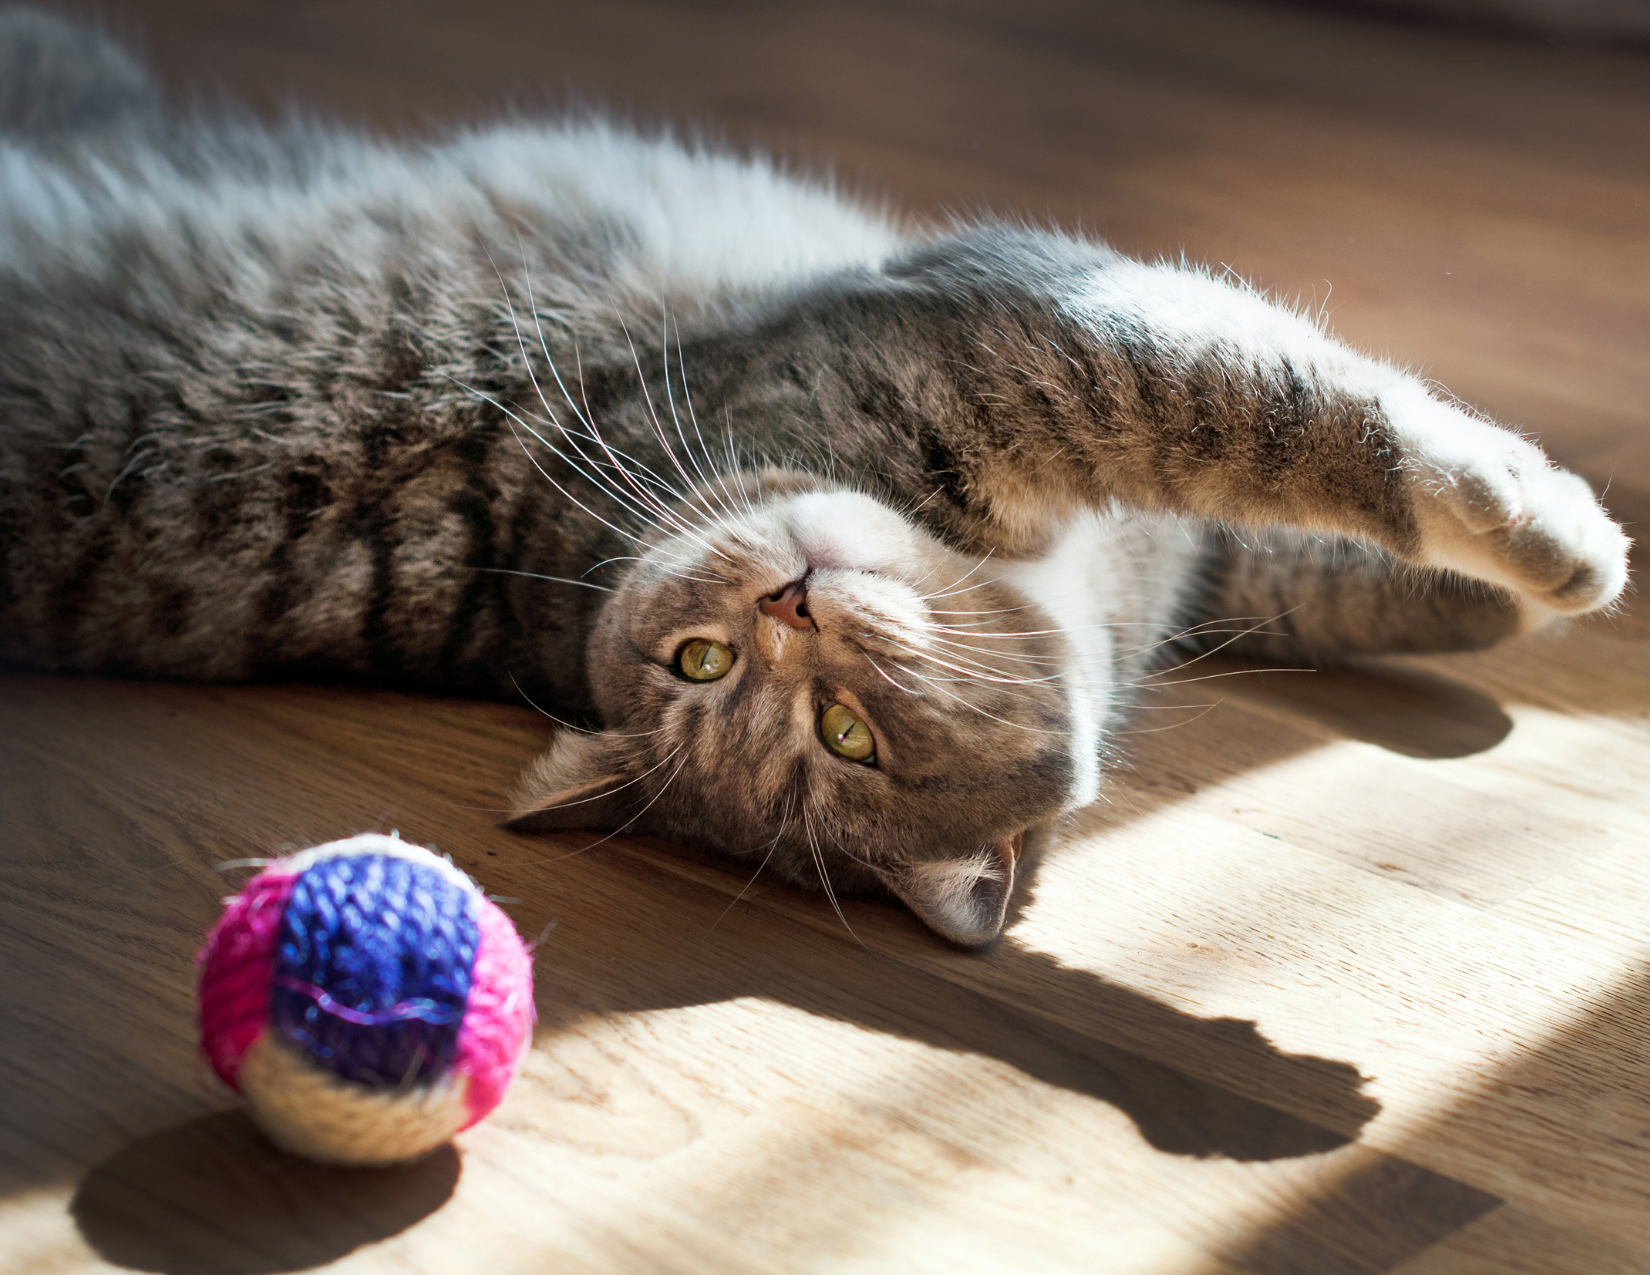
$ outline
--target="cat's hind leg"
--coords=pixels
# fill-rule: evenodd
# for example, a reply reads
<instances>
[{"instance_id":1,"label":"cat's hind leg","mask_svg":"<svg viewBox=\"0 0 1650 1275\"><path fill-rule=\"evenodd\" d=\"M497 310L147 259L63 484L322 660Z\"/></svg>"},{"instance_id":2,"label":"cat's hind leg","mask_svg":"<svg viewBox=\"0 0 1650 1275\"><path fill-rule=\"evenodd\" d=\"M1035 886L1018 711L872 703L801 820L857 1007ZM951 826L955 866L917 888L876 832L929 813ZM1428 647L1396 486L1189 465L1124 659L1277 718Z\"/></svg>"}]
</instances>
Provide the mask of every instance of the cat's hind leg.
<instances>
[{"instance_id":1,"label":"cat's hind leg","mask_svg":"<svg viewBox=\"0 0 1650 1275\"><path fill-rule=\"evenodd\" d=\"M1323 664L1356 655L1476 650L1545 622L1550 613L1508 590L1446 570L1415 566L1363 541L1282 529L1251 532L1216 528L1209 530L1181 617L1185 628L1176 645L1199 653L1219 650L1235 658L1276 663L1304 662Z\"/></svg>"}]
</instances>

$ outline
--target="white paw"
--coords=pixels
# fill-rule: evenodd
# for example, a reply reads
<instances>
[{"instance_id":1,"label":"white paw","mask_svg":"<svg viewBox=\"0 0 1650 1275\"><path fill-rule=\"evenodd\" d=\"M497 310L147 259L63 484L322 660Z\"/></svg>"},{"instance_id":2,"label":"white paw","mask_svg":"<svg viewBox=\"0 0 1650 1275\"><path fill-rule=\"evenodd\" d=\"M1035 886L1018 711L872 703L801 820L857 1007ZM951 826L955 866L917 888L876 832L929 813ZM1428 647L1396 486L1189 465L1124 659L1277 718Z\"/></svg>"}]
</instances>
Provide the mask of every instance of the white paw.
<instances>
[{"instance_id":1,"label":"white paw","mask_svg":"<svg viewBox=\"0 0 1650 1275\"><path fill-rule=\"evenodd\" d=\"M1515 435L1428 398L1423 403L1412 400L1390 415L1404 453L1400 468L1410 482L1425 562L1509 587L1544 610L1565 614L1584 613L1610 604L1626 585L1629 538L1607 515L1584 478L1551 465L1542 450Z\"/></svg>"}]
</instances>

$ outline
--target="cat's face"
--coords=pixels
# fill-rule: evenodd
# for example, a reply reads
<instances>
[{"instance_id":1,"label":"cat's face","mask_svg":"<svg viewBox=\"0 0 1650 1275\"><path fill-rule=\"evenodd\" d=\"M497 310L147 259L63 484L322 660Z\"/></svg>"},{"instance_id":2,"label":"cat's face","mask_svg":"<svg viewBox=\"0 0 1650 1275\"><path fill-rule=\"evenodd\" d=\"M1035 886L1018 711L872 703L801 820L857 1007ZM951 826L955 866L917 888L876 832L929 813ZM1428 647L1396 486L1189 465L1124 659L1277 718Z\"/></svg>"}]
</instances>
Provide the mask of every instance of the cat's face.
<instances>
[{"instance_id":1,"label":"cat's face","mask_svg":"<svg viewBox=\"0 0 1650 1275\"><path fill-rule=\"evenodd\" d=\"M793 475L769 473L725 491L708 491L695 517L649 544L605 608L588 646L589 668L606 733L563 733L526 779L515 826L540 830L630 827L757 863L795 883L839 891L886 887L902 897L935 929L961 943L985 942L999 931L1023 834L1080 801L1062 669L1065 651L1047 619L1000 579L991 562L955 554L914 522L872 498Z\"/></svg>"}]
</instances>

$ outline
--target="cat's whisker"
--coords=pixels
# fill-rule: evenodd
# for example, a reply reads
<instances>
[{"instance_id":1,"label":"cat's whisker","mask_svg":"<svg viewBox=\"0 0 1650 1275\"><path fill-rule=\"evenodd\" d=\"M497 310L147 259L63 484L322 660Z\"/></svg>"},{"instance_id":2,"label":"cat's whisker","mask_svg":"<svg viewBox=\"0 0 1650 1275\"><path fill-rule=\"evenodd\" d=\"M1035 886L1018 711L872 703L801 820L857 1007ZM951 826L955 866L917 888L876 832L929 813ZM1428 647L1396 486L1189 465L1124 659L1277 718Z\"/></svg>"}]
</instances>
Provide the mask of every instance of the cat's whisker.
<instances>
[{"instance_id":1,"label":"cat's whisker","mask_svg":"<svg viewBox=\"0 0 1650 1275\"><path fill-rule=\"evenodd\" d=\"M701 584L715 584L726 585L730 583L726 578L718 576L698 575L684 569L668 566L651 559L641 559L647 561L651 567L679 579Z\"/></svg>"},{"instance_id":2,"label":"cat's whisker","mask_svg":"<svg viewBox=\"0 0 1650 1275\"><path fill-rule=\"evenodd\" d=\"M606 518L592 510L560 484L538 461L519 434L512 429L516 442L533 467L562 495L582 511L622 537L641 545L641 537L620 528ZM519 424L537 439L537 434L510 409L504 406L490 396L449 375L448 379L479 399L490 404Z\"/></svg>"},{"instance_id":3,"label":"cat's whisker","mask_svg":"<svg viewBox=\"0 0 1650 1275\"><path fill-rule=\"evenodd\" d=\"M1174 667L1185 668L1220 652L1245 636L1257 632L1271 624L1286 617L1299 609L1301 604L1260 621L1246 629L1236 632L1225 641L1190 658L1178 662ZM1183 632L1188 635L1197 630L1197 625ZM1171 638L1165 642L1175 639Z\"/></svg>"},{"instance_id":4,"label":"cat's whisker","mask_svg":"<svg viewBox=\"0 0 1650 1275\"><path fill-rule=\"evenodd\" d=\"M971 591L959 587L986 564L995 553L995 548L991 548L978 562L959 578L952 582L952 589L942 593L922 595L925 602L930 602L937 599L952 596L953 593Z\"/></svg>"},{"instance_id":5,"label":"cat's whisker","mask_svg":"<svg viewBox=\"0 0 1650 1275\"><path fill-rule=\"evenodd\" d=\"M952 660L964 661L966 657L959 655L944 658L929 651L920 651L906 644L896 642L908 655L937 665L950 671L964 674L967 680L1003 685L1031 685L1057 680L1060 674L1055 674L1042 678L1012 678L999 675L987 665L976 661L968 661L976 666L971 669L964 663L953 663Z\"/></svg>"},{"instance_id":6,"label":"cat's whisker","mask_svg":"<svg viewBox=\"0 0 1650 1275\"><path fill-rule=\"evenodd\" d=\"M636 478L624 462L637 465L651 480L674 497L679 497L674 488L660 475L621 449L612 447L595 424L593 412L589 404L580 350L577 342L574 343L575 372L579 385L583 410L571 396L555 362L543 340L541 330L541 344L550 370L564 399L587 432L585 436L609 456L612 467L625 477L627 483L635 484ZM687 524L661 502L654 498L649 502L678 525L678 530L689 529Z\"/></svg>"},{"instance_id":7,"label":"cat's whisker","mask_svg":"<svg viewBox=\"0 0 1650 1275\"><path fill-rule=\"evenodd\" d=\"M707 477L686 437L677 408L670 373L670 334L671 322L666 301L661 297L661 354L663 362L663 377L667 395L667 407L683 451L692 464L699 481L696 485L689 480L690 491L697 495L701 492L710 492L710 481ZM725 506L720 511L712 506L710 499L700 495L699 500L714 524L729 515ZM678 370L686 387L686 373L679 360ZM678 353L680 359L679 325L678 327Z\"/></svg>"},{"instance_id":8,"label":"cat's whisker","mask_svg":"<svg viewBox=\"0 0 1650 1275\"><path fill-rule=\"evenodd\" d=\"M721 912L711 924L711 929L718 927L733 909L734 905L741 900L756 882L757 877L761 876L763 870L774 856L775 849L779 849L779 844L789 827L797 791L794 784L785 799L785 816L779 822L779 830L761 846L756 846L756 850L766 847L767 851L751 877Z\"/></svg>"},{"instance_id":9,"label":"cat's whisker","mask_svg":"<svg viewBox=\"0 0 1650 1275\"><path fill-rule=\"evenodd\" d=\"M900 670L931 686L941 694L974 712L993 721L1030 733L1058 737L1069 737L1069 731L1050 731L1023 723L1014 722L991 713L982 707L964 698L957 695L935 680L913 669L900 665Z\"/></svg>"},{"instance_id":10,"label":"cat's whisker","mask_svg":"<svg viewBox=\"0 0 1650 1275\"><path fill-rule=\"evenodd\" d=\"M995 549L992 549L969 571L953 583L953 587L940 593L921 595L925 603L992 586L1001 582L1002 576L963 587L962 582L966 580L982 567L994 555Z\"/></svg>"},{"instance_id":11,"label":"cat's whisker","mask_svg":"<svg viewBox=\"0 0 1650 1275\"><path fill-rule=\"evenodd\" d=\"M551 421L587 463L602 469L609 469L621 478L647 512L642 515L662 533L687 536L707 549L712 548L698 533L694 525L679 515L670 504L647 489L648 482L655 485L675 499L681 499L674 487L649 467L640 464L626 453L611 446L599 430L590 424L588 434L582 435L601 449L607 459L604 463L588 455L577 442L579 436L570 431L552 414ZM606 488L619 498L630 501L614 483L606 483ZM636 464L640 474L630 468L630 464Z\"/></svg>"},{"instance_id":12,"label":"cat's whisker","mask_svg":"<svg viewBox=\"0 0 1650 1275\"><path fill-rule=\"evenodd\" d=\"M848 932L860 946L870 950L859 937L848 921L832 886L822 851L815 836L806 800L801 806L806 839L824 891L838 917Z\"/></svg>"},{"instance_id":13,"label":"cat's whisker","mask_svg":"<svg viewBox=\"0 0 1650 1275\"><path fill-rule=\"evenodd\" d=\"M577 733L593 736L606 736L610 738L645 738L664 733L668 729L664 726L648 732L624 733L610 732L581 726L558 717L546 710L532 699L521 686L513 672L508 674L510 681L517 692L530 707L559 726Z\"/></svg>"},{"instance_id":14,"label":"cat's whisker","mask_svg":"<svg viewBox=\"0 0 1650 1275\"><path fill-rule=\"evenodd\" d=\"M1207 715L1225 701L1217 701L1211 704L1199 706L1202 710L1191 717L1181 721L1157 727L1124 729L1116 730L1115 734L1134 736L1176 729L1193 724ZM1165 708L1169 706L1158 706Z\"/></svg>"},{"instance_id":15,"label":"cat's whisker","mask_svg":"<svg viewBox=\"0 0 1650 1275\"><path fill-rule=\"evenodd\" d=\"M907 694L920 697L923 693L919 690L905 686L894 679L868 654L864 656L874 670L893 686Z\"/></svg>"},{"instance_id":16,"label":"cat's whisker","mask_svg":"<svg viewBox=\"0 0 1650 1275\"><path fill-rule=\"evenodd\" d=\"M572 443L582 440L610 450L618 463L603 460L590 456L581 450L580 454L590 464L599 469L623 469L633 476L638 476L674 498L679 498L675 488L665 479L644 462L621 448L605 446L602 436L587 431L570 429L555 416L546 418L546 424L551 424Z\"/></svg>"},{"instance_id":17,"label":"cat's whisker","mask_svg":"<svg viewBox=\"0 0 1650 1275\"><path fill-rule=\"evenodd\" d=\"M597 489L620 503L629 513L661 531L666 531L646 510L646 506L640 506L614 485L589 472L549 441L521 415L481 392L448 375L448 379L505 413L530 434L537 441ZM506 290L505 301L531 383L549 417L549 422L567 439L584 462L599 467L599 463L585 453L549 407L531 367L510 300ZM571 495L551 478L551 482L572 500ZM551 477L534 461L535 466L547 478ZM581 509L589 513L588 507L576 501Z\"/></svg>"},{"instance_id":18,"label":"cat's whisker","mask_svg":"<svg viewBox=\"0 0 1650 1275\"><path fill-rule=\"evenodd\" d=\"M540 345L550 371L570 409L607 456L610 465L630 486L645 509L652 510L654 517L640 514L662 531L667 530L655 520L662 517L673 524L677 533L696 539L705 548L716 553L714 547L696 535L691 525L677 515L667 504L648 492L615 451L606 443L588 411L582 412L567 390L548 348L539 315L523 243L522 248L525 286L528 292L529 309L532 314ZM526 351L525 343L508 288L494 262L494 270L498 275L505 303L530 381L550 421L587 464L597 464L580 445L574 434L562 425L558 415L549 405ZM621 498L618 489L612 484L602 484L562 454L562 459L616 498ZM654 473L653 478L679 499L681 495ZM531 432L547 446L552 446L535 431ZM649 411L653 408L649 399Z\"/></svg>"},{"instance_id":19,"label":"cat's whisker","mask_svg":"<svg viewBox=\"0 0 1650 1275\"><path fill-rule=\"evenodd\" d=\"M637 350L624 317L615 304L615 315L630 351L637 379L654 432L667 457L681 475L685 483L692 488L692 480L671 446L657 412ZM696 537L710 551L722 557L728 557L710 542ZM687 501L686 497L678 493L678 498ZM668 385L668 364L665 377Z\"/></svg>"},{"instance_id":20,"label":"cat's whisker","mask_svg":"<svg viewBox=\"0 0 1650 1275\"><path fill-rule=\"evenodd\" d=\"M1179 630L1154 642L1133 646L1118 647L1118 655L1133 658L1141 658L1155 651L1174 646L1187 638L1229 635L1236 640L1258 631L1254 627L1236 628L1224 627L1226 621L1212 621ZM1182 667L1204 657L1207 652L1176 661L1176 667ZM1250 617L1231 617L1239 622ZM1271 621L1260 621L1262 627Z\"/></svg>"},{"instance_id":21,"label":"cat's whisker","mask_svg":"<svg viewBox=\"0 0 1650 1275\"><path fill-rule=\"evenodd\" d=\"M684 535L694 539L700 538L656 498L642 490L641 481L616 458L619 454L603 447L615 459L605 463L579 450L580 456L597 469L610 468L623 475L630 486L640 493L645 506L612 483L604 481L587 471L525 422L521 422L537 441L600 490L616 501L632 515L664 535ZM661 509L679 525L675 528L666 526L650 510ZM572 434L552 418L552 422L564 436L572 439Z\"/></svg>"},{"instance_id":22,"label":"cat's whisker","mask_svg":"<svg viewBox=\"0 0 1650 1275\"><path fill-rule=\"evenodd\" d=\"M999 686L1030 686L1046 684L1069 679L1067 673L1057 673L1041 678L1019 679L1011 681L984 678L975 673L967 673L952 677L941 677L936 674L928 674L928 681L958 685L976 685L986 682ZM1017 698L1029 699L1028 695Z\"/></svg>"},{"instance_id":23,"label":"cat's whisker","mask_svg":"<svg viewBox=\"0 0 1650 1275\"><path fill-rule=\"evenodd\" d=\"M616 785L599 796L574 800L541 807L541 809L566 809L600 800L610 793L638 784L665 765L686 747L686 743L678 745L663 757L658 763L622 784Z\"/></svg>"},{"instance_id":24,"label":"cat's whisker","mask_svg":"<svg viewBox=\"0 0 1650 1275\"><path fill-rule=\"evenodd\" d=\"M691 758L691 754L683 759L654 796L638 811L632 817L632 822L638 819L660 800L673 784ZM609 841L625 832L626 828L618 828L608 833L589 844L567 854L551 859L539 860L541 866L559 863L595 848ZM667 755L665 759L638 778L652 773L661 767L678 753L687 748L684 743Z\"/></svg>"},{"instance_id":25,"label":"cat's whisker","mask_svg":"<svg viewBox=\"0 0 1650 1275\"><path fill-rule=\"evenodd\" d=\"M1259 675L1283 673L1315 673L1319 671L1316 667L1288 667L1272 665L1226 670L1217 673L1203 674L1196 677L1166 680L1141 679L1116 683L1122 689L1135 689L1153 691L1219 678L1249 675Z\"/></svg>"},{"instance_id":26,"label":"cat's whisker","mask_svg":"<svg viewBox=\"0 0 1650 1275\"><path fill-rule=\"evenodd\" d=\"M714 930L751 888L771 860L791 821L790 809L788 804L786 817L781 824L780 830L766 844L767 852L750 878L730 902L709 928Z\"/></svg>"},{"instance_id":27,"label":"cat's whisker","mask_svg":"<svg viewBox=\"0 0 1650 1275\"><path fill-rule=\"evenodd\" d=\"M1001 686L1028 686L1058 678L1058 673L1040 678L1012 678L1001 668L981 660L976 660L963 650L940 653L918 649L906 643L893 642L899 649L915 660L924 660L945 670L962 675L962 680ZM1038 661L1038 666L1059 665L1057 660ZM999 658L1009 657L992 653Z\"/></svg>"},{"instance_id":28,"label":"cat's whisker","mask_svg":"<svg viewBox=\"0 0 1650 1275\"><path fill-rule=\"evenodd\" d=\"M614 491L573 461L546 439L517 413L478 391L471 390L485 401L496 407L523 429L536 441L601 492L617 502L626 515L638 519L643 525L662 530L645 512L637 508L620 493ZM613 530L638 544L643 543L640 535L622 530L580 501L564 488L532 455L524 440L511 428L517 442L536 470L575 505Z\"/></svg>"},{"instance_id":29,"label":"cat's whisker","mask_svg":"<svg viewBox=\"0 0 1650 1275\"><path fill-rule=\"evenodd\" d=\"M705 464L721 489L723 507L731 515L734 511L734 497L728 486L724 475L715 464L710 449L703 436L697 417L686 372L685 358L682 347L679 322L674 325L677 349L677 366L683 389L683 397L700 451L704 455Z\"/></svg>"},{"instance_id":30,"label":"cat's whisker","mask_svg":"<svg viewBox=\"0 0 1650 1275\"><path fill-rule=\"evenodd\" d=\"M573 400L561 378L554 359L549 350L534 292L531 269L526 256L525 244L518 231L518 244L522 253L524 280L528 295L529 311L533 318L540 347L552 376L555 380L564 400L576 418L593 437L597 433L585 402L585 411L581 412L579 404ZM554 420L556 416L545 403L546 410ZM508 288L504 292L508 303ZM530 363L528 369L531 377L532 373ZM533 385L538 388L536 377ZM544 396L540 391L541 402Z\"/></svg>"},{"instance_id":31,"label":"cat's whisker","mask_svg":"<svg viewBox=\"0 0 1650 1275\"><path fill-rule=\"evenodd\" d=\"M1009 631L981 631L965 626L929 624L924 626L927 631L935 633L959 633L968 637L998 639L1017 639L1052 636L1110 628L1110 624L1101 622L1091 625L1066 626L1037 630Z\"/></svg>"},{"instance_id":32,"label":"cat's whisker","mask_svg":"<svg viewBox=\"0 0 1650 1275\"><path fill-rule=\"evenodd\" d=\"M1057 671L1041 677L1012 677L996 664L970 657L972 649L963 644L960 649L938 654L931 650L917 648L886 635L860 634L861 638L881 639L910 658L931 664L950 672L961 674L958 678L945 680L1000 686L1025 686L1042 684L1058 680L1069 672L1063 662L1055 659L1027 659L1037 667L1054 667ZM988 654L996 661L1015 658L1000 651L972 653ZM858 649L865 653L863 644L855 642Z\"/></svg>"},{"instance_id":33,"label":"cat's whisker","mask_svg":"<svg viewBox=\"0 0 1650 1275\"><path fill-rule=\"evenodd\" d=\"M621 555L604 559L596 563L586 570L583 574L588 575L605 566L619 562L634 562L645 560L633 555Z\"/></svg>"},{"instance_id":34,"label":"cat's whisker","mask_svg":"<svg viewBox=\"0 0 1650 1275\"><path fill-rule=\"evenodd\" d=\"M550 582L577 586L609 593L615 592L609 587L582 580L503 568L478 567L471 570L481 573L506 574Z\"/></svg>"},{"instance_id":35,"label":"cat's whisker","mask_svg":"<svg viewBox=\"0 0 1650 1275\"><path fill-rule=\"evenodd\" d=\"M823 831L840 853L853 862L874 872L878 870L872 862L852 852L831 829L830 811L822 805L817 809L821 822Z\"/></svg>"},{"instance_id":36,"label":"cat's whisker","mask_svg":"<svg viewBox=\"0 0 1650 1275\"><path fill-rule=\"evenodd\" d=\"M929 613L933 615L966 615L985 616L1010 613L1027 610L1035 609L1032 604L1023 604L1018 606L998 608L988 608L961 610L947 610L930 608Z\"/></svg>"},{"instance_id":37,"label":"cat's whisker","mask_svg":"<svg viewBox=\"0 0 1650 1275\"><path fill-rule=\"evenodd\" d=\"M908 646L901 647L912 658L938 665L962 676L946 678L931 674L924 675L900 665L902 671L909 672L931 685L941 683L978 685L987 684L997 688L1043 685L1061 681L1087 689L1104 691L1112 685L1109 672L1098 681L1091 683L1078 679L1075 668L1065 666L1043 677L1012 678L1001 676L999 670L973 661L966 661L972 668L948 664L935 658L931 652L919 652ZM1035 703L1034 697L1022 691L998 689L993 693ZM860 647L862 653L870 661L870 656ZM998 658L1002 658L1001 653L992 653ZM1044 661L1045 666L1057 661ZM967 657L957 656L960 661Z\"/></svg>"},{"instance_id":38,"label":"cat's whisker","mask_svg":"<svg viewBox=\"0 0 1650 1275\"><path fill-rule=\"evenodd\" d=\"M958 638L984 638L1002 636L988 633L966 633L956 638L930 633L929 641L946 648L953 659L966 659L965 653L981 657L976 666L990 670L1003 662L1036 668L1070 669L1086 658L1094 658L1108 669L1116 663L1117 654L1113 652L1085 652L1080 644L1075 644L1070 650L1056 654L1008 651L980 646ZM1108 628L1103 624L1050 631L1054 634L1068 634Z\"/></svg>"},{"instance_id":39,"label":"cat's whisker","mask_svg":"<svg viewBox=\"0 0 1650 1275\"><path fill-rule=\"evenodd\" d=\"M1005 663L1019 666L1023 669L1064 669L1068 662L1058 656L1044 656L995 650L989 651L963 643L932 637L930 641L944 648L943 654L946 658L959 661L990 675L1008 672L1000 666Z\"/></svg>"},{"instance_id":40,"label":"cat's whisker","mask_svg":"<svg viewBox=\"0 0 1650 1275\"><path fill-rule=\"evenodd\" d=\"M944 485L937 487L926 497L920 502L909 506L904 510L907 516L913 516L918 513L939 494L944 490Z\"/></svg>"},{"instance_id":41,"label":"cat's whisker","mask_svg":"<svg viewBox=\"0 0 1650 1275\"><path fill-rule=\"evenodd\" d=\"M603 566L618 562L650 562L657 568L674 577L697 583L726 585L730 582L722 576L694 575L689 572L660 564L657 560L631 555L621 555L605 559L589 568L585 574L592 572Z\"/></svg>"},{"instance_id":42,"label":"cat's whisker","mask_svg":"<svg viewBox=\"0 0 1650 1275\"><path fill-rule=\"evenodd\" d=\"M740 464L735 447L731 412L731 408L724 406L724 442L729 458L730 473L741 473L744 467ZM744 504L749 515L755 518L757 511L748 488L743 493Z\"/></svg>"},{"instance_id":43,"label":"cat's whisker","mask_svg":"<svg viewBox=\"0 0 1650 1275\"><path fill-rule=\"evenodd\" d=\"M153 435L140 435L128 448L129 460L108 485L104 494L103 502L106 506L109 499L120 483L133 474L141 462L159 453L158 443Z\"/></svg>"},{"instance_id":44,"label":"cat's whisker","mask_svg":"<svg viewBox=\"0 0 1650 1275\"><path fill-rule=\"evenodd\" d=\"M557 413L551 407L533 368L512 300L509 287L489 251L488 258L498 279L502 295L525 370L549 421L587 465L596 463L586 454L576 438L562 424ZM552 374L560 386L560 378L550 354L538 313L524 242L519 240L523 260L524 280L528 295L529 310L533 317L540 345ZM622 499L617 489L611 484L604 484L575 464L534 430L531 430L535 437L593 483L615 497ZM579 411L562 386L563 394L577 417ZM646 494L638 491L645 508L648 502ZM587 429L594 431L594 427L588 420L584 420ZM629 479L629 474L620 466L616 467Z\"/></svg>"}]
</instances>

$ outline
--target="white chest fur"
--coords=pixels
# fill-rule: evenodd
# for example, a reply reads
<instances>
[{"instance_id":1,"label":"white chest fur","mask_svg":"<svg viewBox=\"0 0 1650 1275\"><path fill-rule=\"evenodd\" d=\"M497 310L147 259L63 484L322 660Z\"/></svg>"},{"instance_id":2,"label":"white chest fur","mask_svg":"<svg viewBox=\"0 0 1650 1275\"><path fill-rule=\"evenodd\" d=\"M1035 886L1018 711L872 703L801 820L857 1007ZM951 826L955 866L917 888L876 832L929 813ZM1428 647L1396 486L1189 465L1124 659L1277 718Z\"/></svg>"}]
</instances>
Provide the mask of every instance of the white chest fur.
<instances>
[{"instance_id":1,"label":"white chest fur","mask_svg":"<svg viewBox=\"0 0 1650 1275\"><path fill-rule=\"evenodd\" d=\"M1066 809L1074 811L1098 798L1102 755L1131 690L1135 674L1169 633L1174 607L1197 553L1197 530L1177 519L1110 512L1081 515L1060 531L1050 552L1039 560L1012 563L1001 574L1037 608L1064 639L1066 663L1062 673L1071 724L1070 744L1074 775Z\"/></svg>"}]
</instances>

